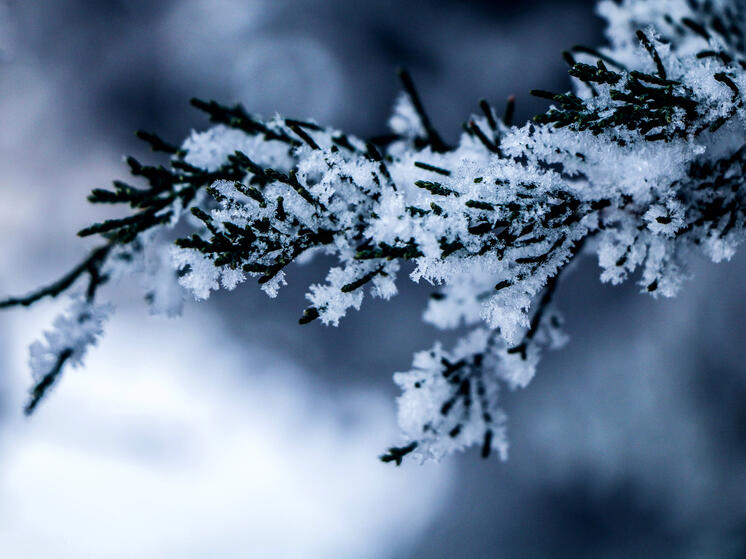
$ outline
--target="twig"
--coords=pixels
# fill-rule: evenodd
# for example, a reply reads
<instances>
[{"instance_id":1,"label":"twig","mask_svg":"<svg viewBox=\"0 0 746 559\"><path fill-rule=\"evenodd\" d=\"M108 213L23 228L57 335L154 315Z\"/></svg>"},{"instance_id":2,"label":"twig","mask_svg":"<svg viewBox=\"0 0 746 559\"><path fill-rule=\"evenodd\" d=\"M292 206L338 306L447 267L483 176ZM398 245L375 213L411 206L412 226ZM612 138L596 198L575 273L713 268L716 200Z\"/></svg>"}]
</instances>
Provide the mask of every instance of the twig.
<instances>
[{"instance_id":1,"label":"twig","mask_svg":"<svg viewBox=\"0 0 746 559\"><path fill-rule=\"evenodd\" d=\"M409 97L421 121L427 135L427 139L433 151L442 153L449 150L449 146L444 142L439 134L434 128L425 110L410 74L406 69L400 68L398 72L400 78L403 86Z\"/></svg>"}]
</instances>

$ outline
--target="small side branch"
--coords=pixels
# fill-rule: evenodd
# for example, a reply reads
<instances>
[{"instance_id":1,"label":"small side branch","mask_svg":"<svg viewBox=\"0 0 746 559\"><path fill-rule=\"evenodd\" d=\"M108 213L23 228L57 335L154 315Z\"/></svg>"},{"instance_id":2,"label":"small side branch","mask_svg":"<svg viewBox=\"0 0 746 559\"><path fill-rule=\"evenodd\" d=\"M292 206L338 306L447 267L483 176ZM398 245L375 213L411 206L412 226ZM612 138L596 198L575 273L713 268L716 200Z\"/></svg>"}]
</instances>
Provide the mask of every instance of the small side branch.
<instances>
[{"instance_id":1,"label":"small side branch","mask_svg":"<svg viewBox=\"0 0 746 559\"><path fill-rule=\"evenodd\" d=\"M417 448L418 444L417 442L412 442L407 445L402 447L390 447L386 453L379 457L380 460L385 463L391 462L395 462L396 466L400 466L405 456L412 452Z\"/></svg>"},{"instance_id":2,"label":"small side branch","mask_svg":"<svg viewBox=\"0 0 746 559\"><path fill-rule=\"evenodd\" d=\"M535 337L541 325L543 317L551 303L555 294L562 273L567 269L574 258L580 251L584 243L584 239L576 244L572 250L572 255L568 261L559 269L555 275L548 280L543 293L536 310L532 318L529 328L520 344L506 350L509 353L520 353L524 361L527 357L528 345Z\"/></svg>"},{"instance_id":3,"label":"small side branch","mask_svg":"<svg viewBox=\"0 0 746 559\"><path fill-rule=\"evenodd\" d=\"M89 299L93 294L97 286L104 280L99 271L100 265L112 247L109 243L93 250L85 260L57 281L25 296L0 300L0 309L18 306L29 306L45 297L55 297L69 288L82 274L87 273L92 277L88 287L88 291Z\"/></svg>"},{"instance_id":4,"label":"small side branch","mask_svg":"<svg viewBox=\"0 0 746 559\"><path fill-rule=\"evenodd\" d=\"M59 355L55 364L50 371L43 376L32 388L30 394L30 398L24 409L24 413L28 416L32 414L41 400L42 400L47 392L61 375L63 368L66 362L73 354L72 348L65 348Z\"/></svg>"}]
</instances>

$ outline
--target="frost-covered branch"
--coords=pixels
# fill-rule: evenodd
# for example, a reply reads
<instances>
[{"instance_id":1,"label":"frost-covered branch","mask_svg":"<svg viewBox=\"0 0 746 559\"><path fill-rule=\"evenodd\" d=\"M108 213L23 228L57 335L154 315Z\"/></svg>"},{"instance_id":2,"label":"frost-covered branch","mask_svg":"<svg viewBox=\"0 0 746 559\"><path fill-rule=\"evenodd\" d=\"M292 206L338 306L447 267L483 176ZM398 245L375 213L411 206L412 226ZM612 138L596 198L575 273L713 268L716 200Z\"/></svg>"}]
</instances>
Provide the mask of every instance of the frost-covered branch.
<instances>
[{"instance_id":1,"label":"frost-covered branch","mask_svg":"<svg viewBox=\"0 0 746 559\"><path fill-rule=\"evenodd\" d=\"M44 342L36 341L30 348L30 364L35 383L31 391L30 398L24 409L26 414L31 414L47 392L59 378L65 365L80 366L89 346L95 345L97 339L103 332L103 324L114 309L109 304L93 304L90 299L81 294L74 296L72 303L66 313L56 318L53 325L54 329L44 333Z\"/></svg>"},{"instance_id":2,"label":"frost-covered branch","mask_svg":"<svg viewBox=\"0 0 746 559\"><path fill-rule=\"evenodd\" d=\"M194 132L177 148L149 133L140 136L170 158L167 166L148 166L129 158L130 173L146 182L143 188L115 181L113 190L93 190L89 202L129 206L129 216L95 224L79 234L101 236L107 244L59 282L26 298L5 300L0 306L26 304L67 291L85 272L99 280L141 274L154 310L178 313L184 288L201 300L219 288L232 289L253 276L271 298L278 294L291 263L322 252L336 259L324 282L310 286L300 323L338 324L350 308L359 309L366 294L387 299L395 295L397 275L405 265L411 279L439 285L423 317L440 328L474 327L450 352L438 345L415 356L412 371L394 375L403 392L398 407L405 444L390 449L381 459L399 464L406 457L435 458L473 444L506 457L505 417L498 403L500 387L525 387L533 377L542 350L562 345L561 320L550 304L560 274L581 251L598 254L602 280L617 283L639 270L642 289L654 295L675 296L686 274L686 253L699 250L716 262L731 257L743 236L746 147L744 4L738 1L604 0L598 10L608 20L608 48L575 47L564 54L575 89L567 93L532 92L552 103L548 110L522 126L513 126L513 99L501 118L487 101L479 102L481 113L468 118L457 146L449 147L437 133L407 72L400 73L404 89L396 102L389 137L369 142L313 122L279 118L264 121L241 108L193 101L215 124L205 132ZM54 344L35 371L56 377L76 344ZM172 245L167 231L179 223L192 231ZM95 288L78 316L92 313ZM92 343L96 336L72 337Z\"/></svg>"}]
</instances>

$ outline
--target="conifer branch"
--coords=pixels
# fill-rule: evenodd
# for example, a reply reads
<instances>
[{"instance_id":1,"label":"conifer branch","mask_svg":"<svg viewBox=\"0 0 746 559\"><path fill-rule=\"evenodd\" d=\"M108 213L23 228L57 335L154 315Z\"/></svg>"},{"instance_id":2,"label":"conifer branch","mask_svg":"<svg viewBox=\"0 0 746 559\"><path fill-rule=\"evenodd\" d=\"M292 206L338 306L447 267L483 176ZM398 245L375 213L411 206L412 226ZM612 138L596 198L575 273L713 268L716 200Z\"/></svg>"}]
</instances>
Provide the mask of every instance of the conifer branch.
<instances>
[{"instance_id":1,"label":"conifer branch","mask_svg":"<svg viewBox=\"0 0 746 559\"><path fill-rule=\"evenodd\" d=\"M388 133L368 142L313 122L279 118L266 120L249 113L240 105L224 106L214 101L191 100L215 126L174 146L154 134L139 132L138 137L169 158L165 165L148 165L128 157L127 164L139 187L115 180L112 189L93 189L88 201L121 207L124 215L85 227L79 235L100 237L104 242L61 279L28 295L0 301L0 308L31 305L42 298L70 293L80 277L88 275L88 288L56 322L54 335L31 349L35 383L26 411L31 413L68 365L77 365L100 334L109 309L95 301L108 278L143 274L145 253L168 249L165 275L199 299L252 278L274 298L296 259L320 251L337 260L323 282L310 286L300 323L337 324L350 309L358 309L367 295L387 299L395 295L401 264L410 264L411 277L440 285L424 316L439 328L474 327L451 352L438 345L416 355L411 370L394 375L401 389L400 422L405 445L391 447L380 459L398 465L408 458L437 458L475 444L484 456L506 457L505 417L498 404L501 389L526 387L534 375L542 352L562 344L561 322L551 303L561 274L591 236L605 282L620 283L636 272L644 292L671 297L681 289L688 252L700 251L716 262L731 257L746 234L746 118L742 91L746 73L745 17L728 2L683 2L675 20L660 0L625 0L616 5L607 49L576 46L562 54L577 88L569 92L531 91L550 106L523 126L514 126L515 98L509 97L501 120L487 101L479 101L480 114L467 119L458 145L449 147L436 131L408 72L399 72L404 91L397 100ZM178 225L182 235L172 247L161 232ZM151 295L153 307L167 306Z\"/></svg>"},{"instance_id":2,"label":"conifer branch","mask_svg":"<svg viewBox=\"0 0 746 559\"><path fill-rule=\"evenodd\" d=\"M103 281L100 272L100 267L110 250L112 245L108 244L94 249L82 262L58 280L25 296L8 298L0 301L0 309L18 306L29 306L46 297L56 297L70 288L78 278L87 273L90 277L88 292L92 295L96 287Z\"/></svg>"}]
</instances>

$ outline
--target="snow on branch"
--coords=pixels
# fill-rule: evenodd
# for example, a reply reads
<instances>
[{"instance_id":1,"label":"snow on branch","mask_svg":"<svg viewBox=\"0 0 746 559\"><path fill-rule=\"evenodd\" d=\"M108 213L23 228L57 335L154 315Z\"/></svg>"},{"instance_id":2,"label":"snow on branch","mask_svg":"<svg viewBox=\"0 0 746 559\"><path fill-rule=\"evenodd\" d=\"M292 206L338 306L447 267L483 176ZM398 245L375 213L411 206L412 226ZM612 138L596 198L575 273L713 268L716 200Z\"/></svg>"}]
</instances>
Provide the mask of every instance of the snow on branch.
<instances>
[{"instance_id":1,"label":"snow on branch","mask_svg":"<svg viewBox=\"0 0 746 559\"><path fill-rule=\"evenodd\" d=\"M366 294L387 299L397 294L396 278L405 265L411 279L439 285L425 312L425 319L441 328L474 327L451 352L438 345L415 356L412 370L394 376L402 389L398 411L405 444L390 449L380 458L398 464L407 457L436 458L472 445L506 458L505 416L498 403L500 388L524 387L532 380L542 349L562 346L561 320L550 304L560 275L580 253L597 253L603 281L618 283L637 272L643 291L656 295L675 296L686 276L687 253L699 250L717 262L731 257L744 234L744 181L746 161L746 112L743 104L746 85L746 18L742 1L603 0L597 10L607 21L609 46L599 49L576 47L564 53L575 89L564 93L532 91L552 106L522 126L513 126L513 98L501 116L483 99L479 113L467 119L457 146L448 146L438 134L408 73L400 72L403 87L389 124L392 134L369 142L313 122L279 118L264 121L240 107L192 100L215 124L205 132L193 132L178 148L147 132L139 136L169 157L168 165L150 166L128 158L131 174L145 183L137 187L115 180L113 190L94 189L88 201L129 207L129 216L92 225L78 234L103 238L106 243L60 281L29 296L0 302L0 306L28 305L44 296L58 296L87 273L91 279L87 305L92 305L97 286L111 276L142 275L154 310L177 313L184 288L200 299L254 277L271 298L283 287L290 263L321 252L337 260L322 283L311 285L300 321L337 325L350 309L359 309ZM101 315L87 308L89 330L33 355L55 379L65 362L79 360L83 347L99 334ZM164 254L168 229L179 223L191 230ZM33 408L44 377L33 391Z\"/></svg>"}]
</instances>

